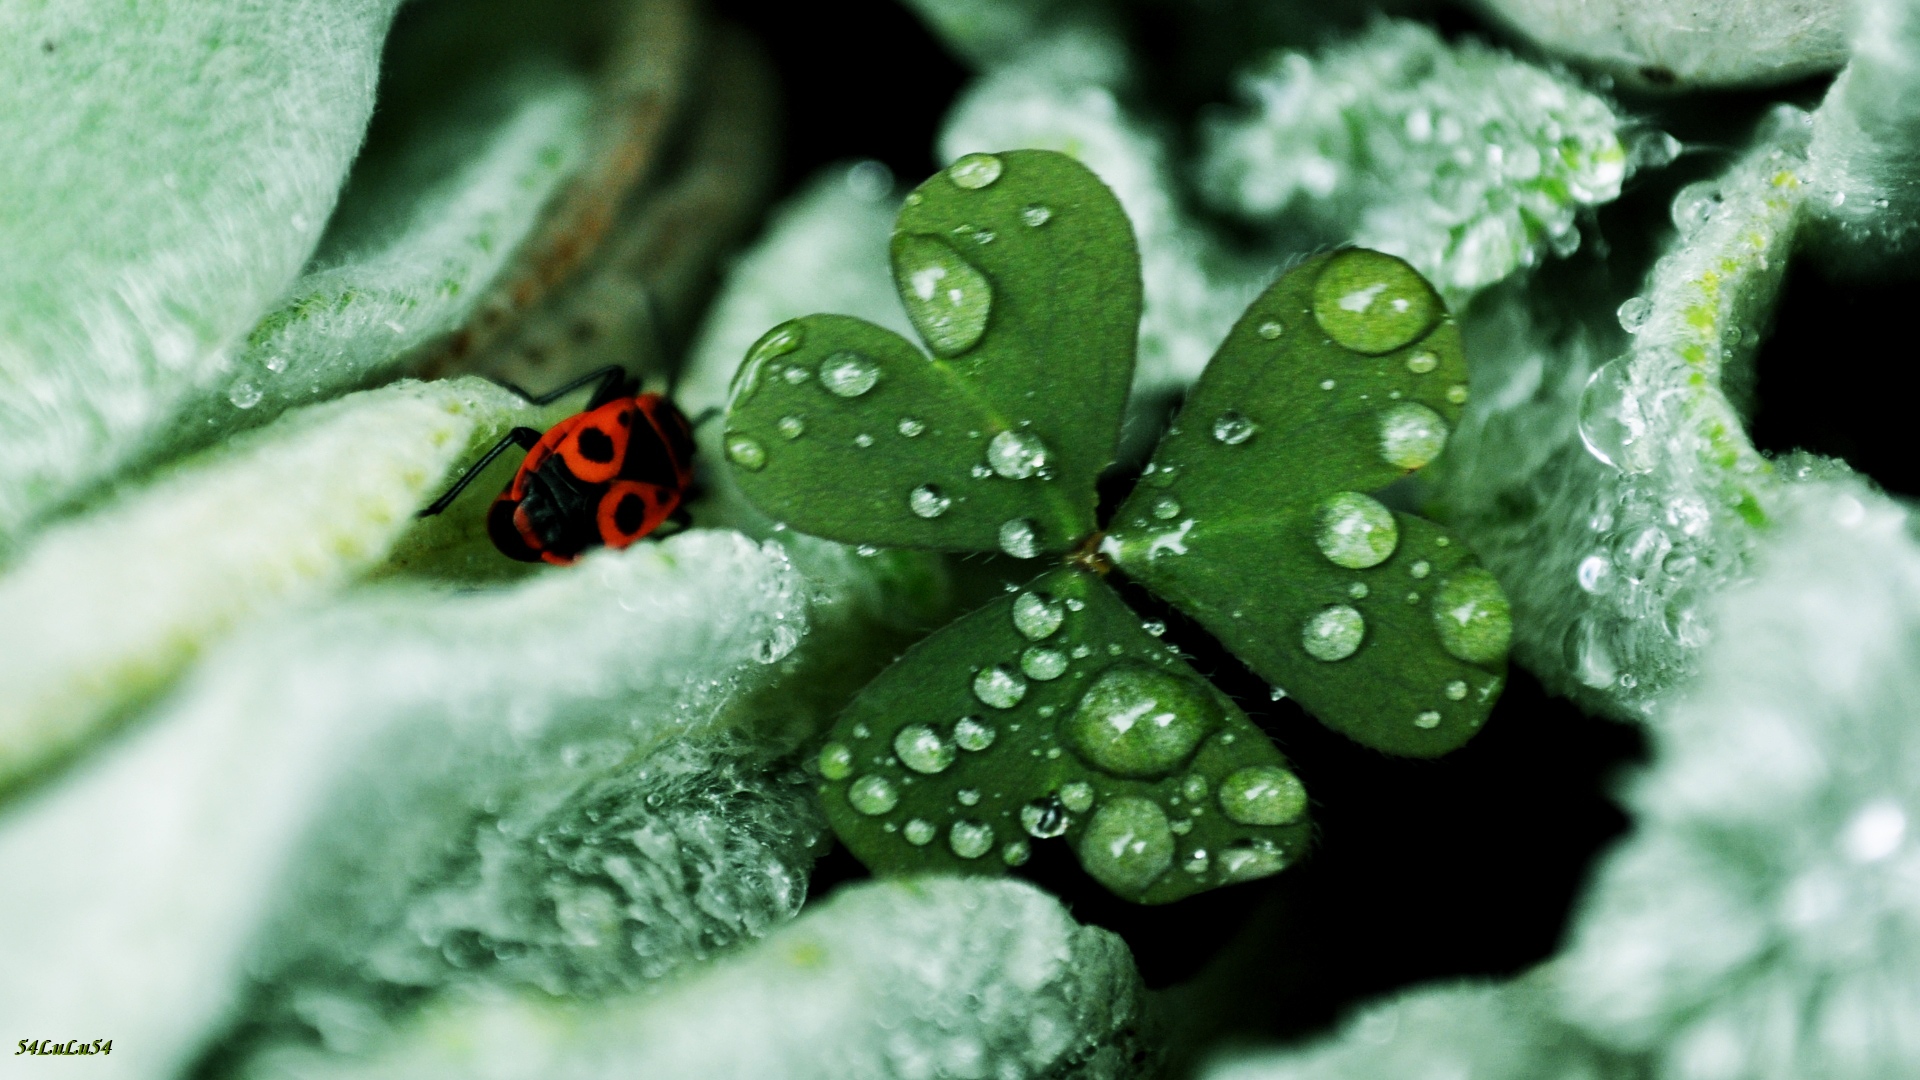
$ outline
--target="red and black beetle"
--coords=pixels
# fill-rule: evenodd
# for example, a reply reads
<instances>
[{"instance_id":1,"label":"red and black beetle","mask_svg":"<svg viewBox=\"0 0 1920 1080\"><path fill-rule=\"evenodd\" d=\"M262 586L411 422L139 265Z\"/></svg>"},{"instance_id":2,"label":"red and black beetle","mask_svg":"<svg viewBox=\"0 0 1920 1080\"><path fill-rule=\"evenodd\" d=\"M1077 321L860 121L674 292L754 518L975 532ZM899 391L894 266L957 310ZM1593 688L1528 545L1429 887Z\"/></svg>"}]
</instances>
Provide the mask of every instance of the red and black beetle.
<instances>
[{"instance_id":1,"label":"red and black beetle","mask_svg":"<svg viewBox=\"0 0 1920 1080\"><path fill-rule=\"evenodd\" d=\"M447 492L419 514L423 517L441 513L494 458L514 444L527 450L526 457L487 515L489 537L503 554L518 560L568 565L587 549L599 545L621 549L669 524L683 528L690 522L682 504L692 483L693 425L663 394L638 392L638 384L620 368L609 366L537 398L509 384L510 388L538 406L548 404L590 383L598 383L585 410L561 421L544 433L516 426L482 456Z\"/></svg>"}]
</instances>

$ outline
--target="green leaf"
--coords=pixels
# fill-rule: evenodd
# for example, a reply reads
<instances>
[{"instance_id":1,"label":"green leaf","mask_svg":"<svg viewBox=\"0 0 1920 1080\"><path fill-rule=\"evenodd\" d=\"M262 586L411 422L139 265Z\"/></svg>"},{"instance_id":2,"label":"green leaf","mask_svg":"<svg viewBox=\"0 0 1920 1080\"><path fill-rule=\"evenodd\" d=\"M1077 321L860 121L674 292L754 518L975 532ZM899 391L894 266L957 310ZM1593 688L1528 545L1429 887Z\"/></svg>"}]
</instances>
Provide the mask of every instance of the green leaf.
<instances>
[{"instance_id":1,"label":"green leaf","mask_svg":"<svg viewBox=\"0 0 1920 1080\"><path fill-rule=\"evenodd\" d=\"M1127 573L1193 616L1260 675L1286 690L1329 726L1381 751L1432 757L1456 748L1480 728L1504 680L1510 621L1505 595L1465 549L1432 522L1388 510L1368 494L1426 464L1440 452L1466 398L1466 371L1457 328L1428 284L1398 258L1352 249L1308 261L1268 288L1236 324L1158 449L1146 477L1118 512L1104 549Z\"/></svg>"},{"instance_id":2,"label":"green leaf","mask_svg":"<svg viewBox=\"0 0 1920 1080\"><path fill-rule=\"evenodd\" d=\"M1141 903L1164 903L1228 883L1274 874L1296 859L1308 842L1305 792L1273 745L1240 709L1142 626L1134 613L1099 579L1082 571L1057 569L922 641L867 687L840 718L820 755L823 803L835 831L859 859L878 872L1001 873L1028 860L1033 844L1064 836L1090 874L1117 895Z\"/></svg>"},{"instance_id":3,"label":"green leaf","mask_svg":"<svg viewBox=\"0 0 1920 1080\"><path fill-rule=\"evenodd\" d=\"M846 542L951 550L1004 550L1024 556L1068 550L1095 530L1096 478L1111 461L1133 368L1141 302L1139 264L1130 226L1112 193L1087 169L1063 155L1040 150L965 157L908 196L892 241L896 282L911 320L936 355L934 359L889 330L846 316L816 315L781 325L757 342L735 378L728 419L727 452L742 490L761 510L808 533Z\"/></svg>"}]
</instances>

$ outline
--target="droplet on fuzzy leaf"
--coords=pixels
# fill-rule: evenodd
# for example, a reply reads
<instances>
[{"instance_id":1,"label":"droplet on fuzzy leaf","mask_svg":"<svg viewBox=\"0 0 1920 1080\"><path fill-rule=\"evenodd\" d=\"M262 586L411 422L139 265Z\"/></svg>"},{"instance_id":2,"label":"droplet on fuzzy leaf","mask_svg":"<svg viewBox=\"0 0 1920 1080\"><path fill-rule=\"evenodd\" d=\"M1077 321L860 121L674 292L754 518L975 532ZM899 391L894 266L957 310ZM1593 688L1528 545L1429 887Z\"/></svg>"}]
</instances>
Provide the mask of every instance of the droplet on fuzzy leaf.
<instances>
[{"instance_id":1,"label":"droplet on fuzzy leaf","mask_svg":"<svg viewBox=\"0 0 1920 1080\"><path fill-rule=\"evenodd\" d=\"M756 441L748 437L740 435L730 435L726 442L726 455L733 464L748 471L758 472L765 467L767 458L764 447Z\"/></svg>"},{"instance_id":2,"label":"droplet on fuzzy leaf","mask_svg":"<svg viewBox=\"0 0 1920 1080\"><path fill-rule=\"evenodd\" d=\"M889 812L898 804L898 793L891 781L880 775L866 775L854 781L849 788L847 798L849 803L856 811L869 816L878 816Z\"/></svg>"},{"instance_id":3,"label":"droplet on fuzzy leaf","mask_svg":"<svg viewBox=\"0 0 1920 1080\"><path fill-rule=\"evenodd\" d=\"M993 301L992 288L986 277L949 245L937 237L910 235L896 238L894 250L894 271L903 302L911 321L935 353L945 358L960 355L973 347L985 333Z\"/></svg>"},{"instance_id":4,"label":"droplet on fuzzy leaf","mask_svg":"<svg viewBox=\"0 0 1920 1080\"><path fill-rule=\"evenodd\" d=\"M1341 660L1352 655L1362 642L1365 631L1365 621L1360 612L1348 605L1330 605L1307 620L1303 628L1302 639L1303 648L1314 658L1328 662Z\"/></svg>"},{"instance_id":5,"label":"droplet on fuzzy leaf","mask_svg":"<svg viewBox=\"0 0 1920 1080\"><path fill-rule=\"evenodd\" d=\"M823 746L818 756L818 764L822 775L829 780L840 780L850 775L853 765L853 756L851 750L842 743L832 742Z\"/></svg>"},{"instance_id":6,"label":"droplet on fuzzy leaf","mask_svg":"<svg viewBox=\"0 0 1920 1080\"><path fill-rule=\"evenodd\" d=\"M1043 468L1047 459L1047 450L1043 442L1030 432L1007 430L994 435L987 448L987 461L992 470L1001 477L1012 479L1024 479L1032 476Z\"/></svg>"},{"instance_id":7,"label":"droplet on fuzzy leaf","mask_svg":"<svg viewBox=\"0 0 1920 1080\"><path fill-rule=\"evenodd\" d=\"M1146 778L1166 775L1185 763L1202 740L1221 724L1222 710L1206 689L1162 669L1135 661L1124 661L1108 667L1088 687L1066 725L1066 737L1076 753L1094 767L1117 776Z\"/></svg>"},{"instance_id":8,"label":"droplet on fuzzy leaf","mask_svg":"<svg viewBox=\"0 0 1920 1080\"><path fill-rule=\"evenodd\" d=\"M1238 824L1258 826L1275 826L1289 824L1299 819L1307 807L1306 789L1292 772L1275 765L1255 765L1241 768L1230 774L1221 784L1217 799L1223 813Z\"/></svg>"},{"instance_id":9,"label":"droplet on fuzzy leaf","mask_svg":"<svg viewBox=\"0 0 1920 1080\"><path fill-rule=\"evenodd\" d=\"M1065 607L1061 602L1027 590L1017 596L1013 605L1012 620L1017 631L1030 641L1041 641L1059 630L1065 618Z\"/></svg>"},{"instance_id":10,"label":"droplet on fuzzy leaf","mask_svg":"<svg viewBox=\"0 0 1920 1080\"><path fill-rule=\"evenodd\" d=\"M1028 559L1033 558L1039 554L1037 531L1032 521L1025 519L1012 519L1002 524L999 531L999 540L1002 551L1017 558Z\"/></svg>"},{"instance_id":11,"label":"droplet on fuzzy leaf","mask_svg":"<svg viewBox=\"0 0 1920 1080\"><path fill-rule=\"evenodd\" d=\"M940 773L951 765L955 757L955 747L928 726L915 724L902 728L893 741L894 750L901 762L914 771L930 775Z\"/></svg>"},{"instance_id":12,"label":"droplet on fuzzy leaf","mask_svg":"<svg viewBox=\"0 0 1920 1080\"><path fill-rule=\"evenodd\" d=\"M992 848L995 838L991 826L982 822L972 820L957 821L949 829L949 845L954 854L964 859L979 858Z\"/></svg>"},{"instance_id":13,"label":"droplet on fuzzy leaf","mask_svg":"<svg viewBox=\"0 0 1920 1080\"><path fill-rule=\"evenodd\" d=\"M947 170L948 175L955 184L963 189L976 190L990 186L1001 176L1004 167L1002 160L992 154L977 153L966 155L955 161Z\"/></svg>"},{"instance_id":14,"label":"droplet on fuzzy leaf","mask_svg":"<svg viewBox=\"0 0 1920 1080\"><path fill-rule=\"evenodd\" d=\"M1387 560L1397 547L1398 531L1393 513L1377 500L1367 495L1354 492L1339 492L1327 498L1319 509L1316 542L1323 555L1336 565L1353 569L1369 568Z\"/></svg>"},{"instance_id":15,"label":"droplet on fuzzy leaf","mask_svg":"<svg viewBox=\"0 0 1920 1080\"><path fill-rule=\"evenodd\" d=\"M1425 406L1410 402L1402 402L1382 412L1379 433L1379 445L1382 458L1388 463L1404 469L1419 469L1432 461L1444 449L1449 433L1448 425L1440 415Z\"/></svg>"},{"instance_id":16,"label":"droplet on fuzzy leaf","mask_svg":"<svg viewBox=\"0 0 1920 1080\"><path fill-rule=\"evenodd\" d=\"M1353 249L1334 256L1322 269L1313 291L1313 315L1323 331L1340 346L1365 354L1377 355L1393 351L1423 336L1438 319L1440 310L1437 296L1420 276L1400 260L1372 251Z\"/></svg>"},{"instance_id":17,"label":"droplet on fuzzy leaf","mask_svg":"<svg viewBox=\"0 0 1920 1080\"><path fill-rule=\"evenodd\" d=\"M818 377L821 385L837 396L845 398L859 397L867 393L878 383L881 374L879 366L872 359L851 350L841 350L828 356L821 364Z\"/></svg>"},{"instance_id":18,"label":"droplet on fuzzy leaf","mask_svg":"<svg viewBox=\"0 0 1920 1080\"><path fill-rule=\"evenodd\" d=\"M1144 892L1171 867L1175 848L1166 814L1158 804L1143 798L1125 796L1108 801L1094 816L1081 839L1079 849L1081 863L1090 875L1114 891L1124 894Z\"/></svg>"},{"instance_id":19,"label":"droplet on fuzzy leaf","mask_svg":"<svg viewBox=\"0 0 1920 1080\"><path fill-rule=\"evenodd\" d=\"M1024 678L1004 665L994 665L982 669L975 675L972 686L975 696L984 703L995 708L1011 709L1023 699L1027 691L1027 684Z\"/></svg>"},{"instance_id":20,"label":"droplet on fuzzy leaf","mask_svg":"<svg viewBox=\"0 0 1920 1080\"><path fill-rule=\"evenodd\" d=\"M1508 601L1496 580L1484 569L1469 567L1443 582L1433 599L1433 618L1444 649L1457 658L1470 663L1489 663L1505 657L1510 643L1512 627Z\"/></svg>"},{"instance_id":21,"label":"droplet on fuzzy leaf","mask_svg":"<svg viewBox=\"0 0 1920 1080\"><path fill-rule=\"evenodd\" d=\"M923 519L933 519L942 515L953 505L951 497L944 495L936 485L924 484L912 490L909 496L908 503L912 513Z\"/></svg>"}]
</instances>

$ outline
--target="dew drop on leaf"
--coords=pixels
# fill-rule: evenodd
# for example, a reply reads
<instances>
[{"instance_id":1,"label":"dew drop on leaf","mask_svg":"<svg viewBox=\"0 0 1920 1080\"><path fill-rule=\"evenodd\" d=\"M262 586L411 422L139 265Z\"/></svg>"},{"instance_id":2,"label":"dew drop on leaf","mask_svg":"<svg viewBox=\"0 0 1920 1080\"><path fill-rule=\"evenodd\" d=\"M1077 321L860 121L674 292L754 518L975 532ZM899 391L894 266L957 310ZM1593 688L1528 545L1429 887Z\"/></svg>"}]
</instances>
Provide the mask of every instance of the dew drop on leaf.
<instances>
[{"instance_id":1,"label":"dew drop on leaf","mask_svg":"<svg viewBox=\"0 0 1920 1080\"><path fill-rule=\"evenodd\" d=\"M802 327L795 324L789 324L774 329L762 338L752 350L748 359L749 363L759 363L791 352L798 348L804 338Z\"/></svg>"},{"instance_id":2,"label":"dew drop on leaf","mask_svg":"<svg viewBox=\"0 0 1920 1080\"><path fill-rule=\"evenodd\" d=\"M766 466L766 455L764 447L754 439L741 435L732 435L727 438L725 450L727 458L735 465L748 471L758 472Z\"/></svg>"},{"instance_id":3,"label":"dew drop on leaf","mask_svg":"<svg viewBox=\"0 0 1920 1080\"><path fill-rule=\"evenodd\" d=\"M1431 564L1424 560L1416 560L1409 568L1409 572L1410 576L1416 579L1423 579L1427 577L1431 571Z\"/></svg>"},{"instance_id":4,"label":"dew drop on leaf","mask_svg":"<svg viewBox=\"0 0 1920 1080\"><path fill-rule=\"evenodd\" d=\"M1034 558L1039 552L1037 531L1032 521L1028 519L1012 519L1003 523L999 530L999 540L1002 551L1017 558L1027 559Z\"/></svg>"},{"instance_id":5,"label":"dew drop on leaf","mask_svg":"<svg viewBox=\"0 0 1920 1080\"><path fill-rule=\"evenodd\" d=\"M986 277L943 240L930 236L908 235L896 238L894 249L894 270L903 303L912 322L934 352L941 357L958 356L974 346L984 333L992 307L992 288Z\"/></svg>"},{"instance_id":6,"label":"dew drop on leaf","mask_svg":"<svg viewBox=\"0 0 1920 1080\"><path fill-rule=\"evenodd\" d=\"M1080 861L1090 875L1113 890L1124 894L1144 892L1173 865L1174 841L1165 812L1158 804L1143 798L1125 796L1108 801L1092 818L1079 844Z\"/></svg>"},{"instance_id":7,"label":"dew drop on leaf","mask_svg":"<svg viewBox=\"0 0 1920 1080\"><path fill-rule=\"evenodd\" d=\"M231 403L236 407L243 410L250 409L259 403L263 396L261 389L248 380L241 380L231 387L228 396Z\"/></svg>"},{"instance_id":8,"label":"dew drop on leaf","mask_svg":"<svg viewBox=\"0 0 1920 1080\"><path fill-rule=\"evenodd\" d=\"M1380 416L1379 445L1382 458L1388 463L1404 469L1418 469L1432 461L1443 449L1449 435L1448 425L1440 415L1425 406L1410 402L1403 402L1388 409Z\"/></svg>"},{"instance_id":9,"label":"dew drop on leaf","mask_svg":"<svg viewBox=\"0 0 1920 1080\"><path fill-rule=\"evenodd\" d=\"M972 752L984 751L991 746L997 735L996 729L974 716L966 716L957 721L954 728L954 741L962 749Z\"/></svg>"},{"instance_id":10,"label":"dew drop on leaf","mask_svg":"<svg viewBox=\"0 0 1920 1080\"><path fill-rule=\"evenodd\" d=\"M1448 388L1445 394L1446 400L1454 405L1462 405L1466 403L1469 397L1468 387L1464 384L1454 384Z\"/></svg>"},{"instance_id":11,"label":"dew drop on leaf","mask_svg":"<svg viewBox=\"0 0 1920 1080\"><path fill-rule=\"evenodd\" d=\"M1328 606L1307 620L1302 632L1302 644L1308 654L1321 661L1338 661L1352 655L1360 645L1365 633L1365 621L1360 612L1350 606L1342 604Z\"/></svg>"},{"instance_id":12,"label":"dew drop on leaf","mask_svg":"<svg viewBox=\"0 0 1920 1080\"><path fill-rule=\"evenodd\" d=\"M850 785L847 797L849 803L856 811L869 816L877 816L890 812L898 804L898 792L892 782L882 776L870 774L859 778Z\"/></svg>"},{"instance_id":13,"label":"dew drop on leaf","mask_svg":"<svg viewBox=\"0 0 1920 1080\"><path fill-rule=\"evenodd\" d=\"M1286 868L1290 861L1283 849L1265 838L1231 845L1221 853L1219 863L1223 879L1228 882L1242 882L1272 875Z\"/></svg>"},{"instance_id":14,"label":"dew drop on leaf","mask_svg":"<svg viewBox=\"0 0 1920 1080\"><path fill-rule=\"evenodd\" d=\"M927 725L914 724L903 728L894 736L893 745L896 754L903 764L916 772L929 775L941 773L951 765L955 757L955 747Z\"/></svg>"},{"instance_id":15,"label":"dew drop on leaf","mask_svg":"<svg viewBox=\"0 0 1920 1080\"><path fill-rule=\"evenodd\" d=\"M924 484L913 489L908 498L908 504L912 513L923 519L932 519L943 515L950 507L952 503L951 497L945 495L935 484Z\"/></svg>"},{"instance_id":16,"label":"dew drop on leaf","mask_svg":"<svg viewBox=\"0 0 1920 1080\"><path fill-rule=\"evenodd\" d=\"M1336 254L1322 269L1313 289L1313 315L1323 331L1337 344L1362 354L1377 355L1390 352L1420 338L1433 326L1440 314L1439 300L1424 280L1403 261L1377 252L1355 249Z\"/></svg>"},{"instance_id":17,"label":"dew drop on leaf","mask_svg":"<svg viewBox=\"0 0 1920 1080\"><path fill-rule=\"evenodd\" d=\"M1020 212L1020 216L1023 223L1030 227L1039 227L1048 223L1053 215L1051 209L1043 204L1036 203L1027 205Z\"/></svg>"},{"instance_id":18,"label":"dew drop on leaf","mask_svg":"<svg viewBox=\"0 0 1920 1080\"><path fill-rule=\"evenodd\" d=\"M1138 778L1164 776L1184 764L1204 738L1219 726L1222 714L1219 705L1205 689L1167 671L1136 661L1122 661L1105 669L1085 691L1066 725L1066 736L1076 753L1090 764L1113 775Z\"/></svg>"},{"instance_id":19,"label":"dew drop on leaf","mask_svg":"<svg viewBox=\"0 0 1920 1080\"><path fill-rule=\"evenodd\" d=\"M807 381L812 377L812 373L808 368L798 365L794 365L787 368L781 373L781 377L790 385L797 386Z\"/></svg>"},{"instance_id":20,"label":"dew drop on leaf","mask_svg":"<svg viewBox=\"0 0 1920 1080\"><path fill-rule=\"evenodd\" d=\"M1445 696L1449 699L1455 701L1463 700L1467 695L1469 686L1462 680L1454 680L1449 682L1445 688Z\"/></svg>"},{"instance_id":21,"label":"dew drop on leaf","mask_svg":"<svg viewBox=\"0 0 1920 1080\"><path fill-rule=\"evenodd\" d=\"M862 354L849 350L842 350L829 355L822 363L818 375L821 385L837 396L845 398L859 397L870 391L878 383L881 373L878 364Z\"/></svg>"},{"instance_id":22,"label":"dew drop on leaf","mask_svg":"<svg viewBox=\"0 0 1920 1080\"><path fill-rule=\"evenodd\" d=\"M909 438L917 437L924 433L926 426L923 421L913 418L903 418L898 421L897 429L900 435Z\"/></svg>"},{"instance_id":23,"label":"dew drop on leaf","mask_svg":"<svg viewBox=\"0 0 1920 1080\"><path fill-rule=\"evenodd\" d=\"M1425 710L1418 714L1413 722L1415 726L1425 730L1437 727L1442 719L1439 712L1432 710Z\"/></svg>"},{"instance_id":24,"label":"dew drop on leaf","mask_svg":"<svg viewBox=\"0 0 1920 1080\"><path fill-rule=\"evenodd\" d=\"M1429 373L1437 368L1439 362L1437 357L1431 352L1421 351L1413 354L1408 358L1406 366L1410 372L1417 374Z\"/></svg>"},{"instance_id":25,"label":"dew drop on leaf","mask_svg":"<svg viewBox=\"0 0 1920 1080\"><path fill-rule=\"evenodd\" d=\"M1218 799L1222 812L1234 822L1245 825L1274 826L1289 824L1299 819L1307 807L1306 789L1292 771L1273 765L1254 765L1241 768L1232 773L1221 783Z\"/></svg>"},{"instance_id":26,"label":"dew drop on leaf","mask_svg":"<svg viewBox=\"0 0 1920 1080\"><path fill-rule=\"evenodd\" d=\"M1012 868L1025 864L1031 858L1031 846L1024 840L1015 840L1005 845L1002 849L1001 855L1004 863Z\"/></svg>"},{"instance_id":27,"label":"dew drop on leaf","mask_svg":"<svg viewBox=\"0 0 1920 1080\"><path fill-rule=\"evenodd\" d=\"M979 858L992 848L995 839L992 827L983 822L972 820L954 822L949 831L949 845L954 854L965 859Z\"/></svg>"},{"instance_id":28,"label":"dew drop on leaf","mask_svg":"<svg viewBox=\"0 0 1920 1080\"><path fill-rule=\"evenodd\" d=\"M1021 668L1027 676L1037 681L1050 681L1065 673L1068 663L1066 655L1055 649L1042 646L1033 646L1024 651L1021 657Z\"/></svg>"},{"instance_id":29,"label":"dew drop on leaf","mask_svg":"<svg viewBox=\"0 0 1920 1080\"><path fill-rule=\"evenodd\" d=\"M1161 497L1155 501L1152 507L1152 513L1158 520L1170 520L1179 516L1182 508L1179 502L1169 497Z\"/></svg>"},{"instance_id":30,"label":"dew drop on leaf","mask_svg":"<svg viewBox=\"0 0 1920 1080\"><path fill-rule=\"evenodd\" d=\"M975 153L963 156L953 163L947 171L953 183L964 189L977 190L990 186L1002 175L1003 162L993 154Z\"/></svg>"},{"instance_id":31,"label":"dew drop on leaf","mask_svg":"<svg viewBox=\"0 0 1920 1080\"><path fill-rule=\"evenodd\" d=\"M1062 786L1058 794L1061 803L1072 813L1083 813L1092 807L1094 800L1094 792L1091 785L1083 781L1075 781Z\"/></svg>"},{"instance_id":32,"label":"dew drop on leaf","mask_svg":"<svg viewBox=\"0 0 1920 1080\"><path fill-rule=\"evenodd\" d=\"M1197 802L1205 798L1208 792L1208 784L1205 776L1194 772L1182 780L1181 791L1182 795L1190 801Z\"/></svg>"},{"instance_id":33,"label":"dew drop on leaf","mask_svg":"<svg viewBox=\"0 0 1920 1080\"><path fill-rule=\"evenodd\" d=\"M980 701L994 708L1011 709L1024 698L1027 691L1026 679L1005 665L994 665L982 669L975 676L973 682L973 692Z\"/></svg>"},{"instance_id":34,"label":"dew drop on leaf","mask_svg":"<svg viewBox=\"0 0 1920 1080\"><path fill-rule=\"evenodd\" d=\"M1065 618L1065 604L1031 591L1025 591L1015 598L1012 611L1012 621L1017 631L1030 641L1040 641L1057 632Z\"/></svg>"},{"instance_id":35,"label":"dew drop on leaf","mask_svg":"<svg viewBox=\"0 0 1920 1080\"><path fill-rule=\"evenodd\" d=\"M804 419L797 415L788 415L780 419L776 424L776 428L781 435L790 440L797 439L805 433L806 427Z\"/></svg>"},{"instance_id":36,"label":"dew drop on leaf","mask_svg":"<svg viewBox=\"0 0 1920 1080\"><path fill-rule=\"evenodd\" d=\"M1443 648L1458 659L1471 663L1486 663L1498 660L1507 654L1512 628L1508 600L1491 573L1476 567L1468 567L1442 583L1433 600L1433 617Z\"/></svg>"},{"instance_id":37,"label":"dew drop on leaf","mask_svg":"<svg viewBox=\"0 0 1920 1080\"><path fill-rule=\"evenodd\" d=\"M1255 332L1264 340L1277 340L1284 332L1284 325L1276 320L1266 320L1259 324Z\"/></svg>"},{"instance_id":38,"label":"dew drop on leaf","mask_svg":"<svg viewBox=\"0 0 1920 1080\"><path fill-rule=\"evenodd\" d=\"M822 747L818 757L818 763L821 774L828 780L840 780L850 775L853 765L853 756L851 750L843 744L831 741Z\"/></svg>"},{"instance_id":39,"label":"dew drop on leaf","mask_svg":"<svg viewBox=\"0 0 1920 1080\"><path fill-rule=\"evenodd\" d=\"M1032 433L1007 430L994 436L987 447L987 461L992 470L1001 477L1012 479L1024 479L1032 476L1044 467L1047 457L1047 450L1043 442Z\"/></svg>"},{"instance_id":40,"label":"dew drop on leaf","mask_svg":"<svg viewBox=\"0 0 1920 1080\"><path fill-rule=\"evenodd\" d=\"M1337 566L1354 569L1370 568L1386 560L1397 548L1398 530L1393 513L1377 500L1367 495L1354 492L1339 492L1327 498L1319 507L1316 543L1323 555Z\"/></svg>"},{"instance_id":41,"label":"dew drop on leaf","mask_svg":"<svg viewBox=\"0 0 1920 1080\"><path fill-rule=\"evenodd\" d=\"M934 824L921 818L915 818L908 821L902 831L905 838L908 842L917 846L923 846L932 841L937 831Z\"/></svg>"},{"instance_id":42,"label":"dew drop on leaf","mask_svg":"<svg viewBox=\"0 0 1920 1080\"><path fill-rule=\"evenodd\" d=\"M1220 414L1214 421L1212 427L1212 436L1216 441L1225 445L1239 445L1249 440L1257 431L1257 425L1251 420L1236 411L1228 411Z\"/></svg>"},{"instance_id":43,"label":"dew drop on leaf","mask_svg":"<svg viewBox=\"0 0 1920 1080\"><path fill-rule=\"evenodd\" d=\"M978 804L982 796L978 789L961 789L956 794L956 798L962 805L973 806Z\"/></svg>"},{"instance_id":44,"label":"dew drop on leaf","mask_svg":"<svg viewBox=\"0 0 1920 1080\"><path fill-rule=\"evenodd\" d=\"M1021 808L1020 817L1022 828L1030 835L1039 839L1047 839L1057 837L1065 833L1070 826L1071 819L1065 806L1058 798L1050 797L1032 801Z\"/></svg>"}]
</instances>

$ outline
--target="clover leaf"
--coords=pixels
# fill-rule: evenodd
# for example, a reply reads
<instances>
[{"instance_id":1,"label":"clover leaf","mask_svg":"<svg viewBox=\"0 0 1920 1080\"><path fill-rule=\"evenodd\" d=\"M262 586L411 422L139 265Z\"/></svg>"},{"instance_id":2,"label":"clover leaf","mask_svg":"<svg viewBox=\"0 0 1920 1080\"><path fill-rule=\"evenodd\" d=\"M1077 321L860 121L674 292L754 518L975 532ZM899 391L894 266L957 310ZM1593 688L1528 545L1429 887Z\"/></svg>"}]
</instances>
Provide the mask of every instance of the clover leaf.
<instances>
[{"instance_id":1,"label":"clover leaf","mask_svg":"<svg viewBox=\"0 0 1920 1080\"><path fill-rule=\"evenodd\" d=\"M892 246L896 286L930 355L893 332L847 316L814 315L777 326L752 347L732 387L724 444L740 488L764 511L803 531L850 543L1063 558L1026 587L931 635L863 689L837 722L818 759L826 811L843 843L875 870L1003 873L1033 856L1033 844L1063 838L1093 877L1122 898L1156 904L1284 869L1307 845L1306 790L1249 717L1147 630L1100 575L1116 570L1184 610L1263 677L1285 687L1327 725L1386 753L1433 757L1462 745L1483 723L1504 681L1511 614L1497 582L1437 524L1390 508L1372 495L1441 453L1468 393L1459 333L1435 290L1401 259L1357 248L1324 254L1295 267L1256 299L1222 345L1132 491L1101 532L1094 482L1112 462L1134 360L1141 296L1138 256L1126 217L1105 185L1071 158L1042 150L966 156L907 196Z\"/></svg>"}]
</instances>

